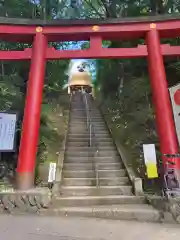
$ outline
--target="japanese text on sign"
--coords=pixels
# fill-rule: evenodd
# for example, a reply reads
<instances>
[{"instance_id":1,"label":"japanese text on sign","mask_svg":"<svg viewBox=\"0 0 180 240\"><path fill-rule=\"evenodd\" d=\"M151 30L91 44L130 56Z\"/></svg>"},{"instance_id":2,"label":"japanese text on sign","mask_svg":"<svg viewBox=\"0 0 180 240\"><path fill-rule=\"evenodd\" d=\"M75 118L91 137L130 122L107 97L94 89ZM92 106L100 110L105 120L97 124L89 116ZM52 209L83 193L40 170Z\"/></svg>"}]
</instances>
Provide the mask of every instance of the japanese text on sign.
<instances>
[{"instance_id":1,"label":"japanese text on sign","mask_svg":"<svg viewBox=\"0 0 180 240\"><path fill-rule=\"evenodd\" d=\"M17 117L16 114L2 113L0 113L0 151L13 151L14 149L14 142L15 138L16 124Z\"/></svg>"}]
</instances>

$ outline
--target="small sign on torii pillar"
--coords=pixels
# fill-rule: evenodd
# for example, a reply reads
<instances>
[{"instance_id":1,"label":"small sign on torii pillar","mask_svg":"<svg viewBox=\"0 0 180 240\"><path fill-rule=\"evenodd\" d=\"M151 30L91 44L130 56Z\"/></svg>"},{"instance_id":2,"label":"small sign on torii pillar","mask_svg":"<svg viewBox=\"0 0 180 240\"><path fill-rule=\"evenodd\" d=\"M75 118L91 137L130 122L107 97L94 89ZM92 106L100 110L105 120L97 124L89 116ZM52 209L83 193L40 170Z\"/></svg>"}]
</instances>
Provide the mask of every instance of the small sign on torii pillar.
<instances>
[{"instance_id":1,"label":"small sign on torii pillar","mask_svg":"<svg viewBox=\"0 0 180 240\"><path fill-rule=\"evenodd\" d=\"M169 89L170 95L172 106L174 118L175 125L178 139L179 144L180 146L180 84L176 84L178 85L173 86L170 88Z\"/></svg>"}]
</instances>

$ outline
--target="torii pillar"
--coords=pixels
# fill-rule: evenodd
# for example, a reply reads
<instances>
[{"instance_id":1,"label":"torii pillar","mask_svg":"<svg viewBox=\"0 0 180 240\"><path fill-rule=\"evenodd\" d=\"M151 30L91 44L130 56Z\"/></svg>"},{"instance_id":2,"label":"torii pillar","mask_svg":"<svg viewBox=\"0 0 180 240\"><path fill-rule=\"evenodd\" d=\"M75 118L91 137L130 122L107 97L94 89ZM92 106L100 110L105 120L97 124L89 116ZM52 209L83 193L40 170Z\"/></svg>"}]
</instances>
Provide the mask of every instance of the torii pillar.
<instances>
[{"instance_id":1,"label":"torii pillar","mask_svg":"<svg viewBox=\"0 0 180 240\"><path fill-rule=\"evenodd\" d=\"M34 184L34 178L36 161L36 157L38 141L40 122L41 107L42 97L44 82L45 69L46 61L46 50L48 46L46 37L43 33L43 29L40 27L36 27L36 34L34 38L32 52L32 56L29 76L25 107L24 114L24 118L23 122L21 140L19 154L17 170L17 188L21 190L25 190L33 188Z\"/></svg>"},{"instance_id":2,"label":"torii pillar","mask_svg":"<svg viewBox=\"0 0 180 240\"><path fill-rule=\"evenodd\" d=\"M155 24L151 24L152 27L147 34L147 39L148 63L150 77L150 81L152 89L153 101L155 107L157 128L160 144L160 150L161 150L164 169L165 170L167 166L167 157L164 156L164 154L174 154L178 153L178 142L175 127L172 110L172 106L171 104L170 97L168 89L168 82L167 84L165 69L161 49L159 33L157 29ZM180 172L180 158L171 158L175 165L170 166L175 169L178 180L180 182L179 174Z\"/></svg>"}]
</instances>

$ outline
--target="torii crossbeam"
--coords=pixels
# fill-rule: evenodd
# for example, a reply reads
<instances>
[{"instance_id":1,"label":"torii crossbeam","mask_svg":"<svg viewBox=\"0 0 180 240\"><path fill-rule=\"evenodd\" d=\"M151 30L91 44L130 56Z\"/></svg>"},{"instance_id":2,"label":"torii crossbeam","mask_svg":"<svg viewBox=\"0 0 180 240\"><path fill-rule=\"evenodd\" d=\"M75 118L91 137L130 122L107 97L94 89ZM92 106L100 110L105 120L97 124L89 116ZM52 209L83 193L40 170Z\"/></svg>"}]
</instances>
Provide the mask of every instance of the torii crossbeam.
<instances>
[{"instance_id":1,"label":"torii crossbeam","mask_svg":"<svg viewBox=\"0 0 180 240\"><path fill-rule=\"evenodd\" d=\"M161 151L162 155L167 154L174 154L178 153L178 144L169 95L163 60L163 56L180 56L180 47L160 43L160 38L175 38L180 36L180 17L166 16L162 17L142 18L131 18L104 20L60 20L48 21L21 19L0 18L0 39L6 41L20 42L29 43L33 42L33 47L22 51L0 51L0 60L31 60L31 64L28 85L24 115L23 128L18 161L17 176L18 189L28 189L34 186L34 173L40 122L40 113L46 60L80 58L130 58L147 57L148 60L151 88L152 86L153 100L156 112L156 119ZM48 47L48 42L71 41L78 41L81 40L90 40L90 48L86 50L57 50ZM140 38L145 39L146 44L137 46L136 48L108 48L104 49L102 46L102 40L131 40ZM175 165L172 166L175 170L179 183L180 181L180 158L174 158ZM163 161L164 169L166 169L167 158L163 157Z\"/></svg>"}]
</instances>

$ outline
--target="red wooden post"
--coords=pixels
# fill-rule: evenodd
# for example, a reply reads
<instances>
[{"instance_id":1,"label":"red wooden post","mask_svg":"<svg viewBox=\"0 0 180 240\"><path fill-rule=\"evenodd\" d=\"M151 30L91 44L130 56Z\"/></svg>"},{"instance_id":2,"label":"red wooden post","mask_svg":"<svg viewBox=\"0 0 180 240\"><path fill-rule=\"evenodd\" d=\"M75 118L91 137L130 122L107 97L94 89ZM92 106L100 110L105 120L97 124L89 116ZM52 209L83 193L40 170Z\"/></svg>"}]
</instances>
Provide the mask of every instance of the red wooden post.
<instances>
[{"instance_id":1,"label":"red wooden post","mask_svg":"<svg viewBox=\"0 0 180 240\"><path fill-rule=\"evenodd\" d=\"M153 101L155 107L156 117L157 128L159 137L160 145L160 149L162 154L173 154L178 153L178 144L172 111L172 107L169 94L168 87L163 59L160 43L159 34L156 29L151 29L147 34L147 41L148 59L150 79L151 87L152 87ZM175 158L176 164L174 167L178 172L180 169L180 159ZM163 157L163 163L165 169L167 165L166 157Z\"/></svg>"},{"instance_id":2,"label":"red wooden post","mask_svg":"<svg viewBox=\"0 0 180 240\"><path fill-rule=\"evenodd\" d=\"M42 28L38 27L36 30L36 34L34 38L31 63L30 70L28 85L26 100L24 115L23 125L22 132L21 141L19 154L17 172L17 188L25 190L32 188L34 184L34 175L36 162L36 158L38 139L40 123L41 104L43 91L45 68L45 57L47 47L48 47L46 38L42 32Z\"/></svg>"}]
</instances>

